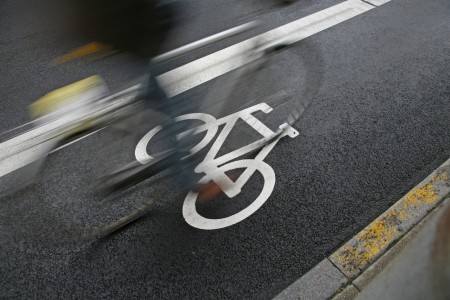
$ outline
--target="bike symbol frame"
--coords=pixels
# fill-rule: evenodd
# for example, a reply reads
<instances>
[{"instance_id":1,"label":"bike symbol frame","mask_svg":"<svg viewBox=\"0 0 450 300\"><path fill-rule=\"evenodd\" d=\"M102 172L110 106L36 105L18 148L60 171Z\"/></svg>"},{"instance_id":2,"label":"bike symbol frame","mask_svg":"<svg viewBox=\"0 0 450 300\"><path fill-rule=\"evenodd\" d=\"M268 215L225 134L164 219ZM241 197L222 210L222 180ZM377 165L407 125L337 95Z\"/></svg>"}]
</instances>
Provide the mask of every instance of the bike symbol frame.
<instances>
[{"instance_id":1,"label":"bike symbol frame","mask_svg":"<svg viewBox=\"0 0 450 300\"><path fill-rule=\"evenodd\" d=\"M202 216L197 212L196 205L198 193L191 191L187 194L183 204L183 216L187 223L196 228L207 230L213 230L228 227L246 219L259 209L269 198L274 188L276 179L274 170L264 160L280 139L287 136L294 138L299 135L298 131L286 123L280 125L280 134L274 132L251 114L259 111L270 113L273 109L265 103L261 103L219 119L215 118L209 114L199 113L188 114L177 117L175 121L192 120L202 120L204 124L179 135L178 139L188 134L195 134L207 131L201 142L191 149L191 154L198 152L212 141L217 133L219 126L225 125L202 162L193 170L200 174L204 172L205 176L200 180L201 185L213 180L230 199L239 195L243 187L253 174L257 171L263 176L264 185L260 194L251 204L242 210L228 217L216 219L212 219ZM262 135L261 139L224 155L216 157L227 137L240 118ZM147 153L146 148L152 137L158 133L163 127L157 126L145 135L138 143L135 150L135 158L143 164L155 158ZM246 169L234 182L224 173L234 169ZM261 149L254 159L234 160L258 149Z\"/></svg>"}]
</instances>

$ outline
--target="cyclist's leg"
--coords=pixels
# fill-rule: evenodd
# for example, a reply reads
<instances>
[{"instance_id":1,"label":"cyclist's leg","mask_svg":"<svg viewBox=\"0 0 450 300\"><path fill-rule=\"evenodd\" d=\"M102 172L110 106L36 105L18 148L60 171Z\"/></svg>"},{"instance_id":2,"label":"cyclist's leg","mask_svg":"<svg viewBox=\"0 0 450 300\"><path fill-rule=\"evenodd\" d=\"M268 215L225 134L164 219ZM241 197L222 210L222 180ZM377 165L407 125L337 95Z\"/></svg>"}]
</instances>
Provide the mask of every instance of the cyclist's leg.
<instances>
[{"instance_id":1,"label":"cyclist's leg","mask_svg":"<svg viewBox=\"0 0 450 300\"><path fill-rule=\"evenodd\" d=\"M170 142L169 149L174 149L175 153L171 154L168 162L173 168L176 175L181 182L183 188L189 188L198 181L193 171L196 161L194 158L190 159L181 159L186 156L187 156L192 145L191 139L187 135L181 139L177 139L176 136L186 130L182 123L174 121L176 117L182 114L182 107L178 104L174 104L174 102L168 98L164 91L160 86L150 70L146 95L144 96L145 101L150 108L160 112L165 116L161 120L162 124L159 124L166 128L169 142Z\"/></svg>"},{"instance_id":2,"label":"cyclist's leg","mask_svg":"<svg viewBox=\"0 0 450 300\"><path fill-rule=\"evenodd\" d=\"M201 162L201 154L192 156L186 159L182 158L189 155L189 151L192 147L192 140L188 135L179 140L175 136L183 132L187 129L181 122L176 122L174 118L183 113L179 105L174 105L172 101L168 98L154 77L150 73L148 87L149 96L156 102L149 104L161 112L168 117L163 126L167 126L169 131L170 139L173 143L171 148L175 149L175 154L172 158L171 163L174 169L175 174L181 182L182 189L190 189L199 192L199 199L202 201L207 201L215 198L221 191L215 182L210 182L206 184L198 184L202 176L194 172L194 168Z\"/></svg>"}]
</instances>

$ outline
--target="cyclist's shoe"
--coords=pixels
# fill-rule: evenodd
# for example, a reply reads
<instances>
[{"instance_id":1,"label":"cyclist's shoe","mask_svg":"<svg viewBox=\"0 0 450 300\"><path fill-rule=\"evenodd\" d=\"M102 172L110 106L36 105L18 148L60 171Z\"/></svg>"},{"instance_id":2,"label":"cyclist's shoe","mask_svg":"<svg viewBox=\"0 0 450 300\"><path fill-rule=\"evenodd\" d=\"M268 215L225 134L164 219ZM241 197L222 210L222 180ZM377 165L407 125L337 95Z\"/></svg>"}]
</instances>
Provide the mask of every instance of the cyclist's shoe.
<instances>
[{"instance_id":1,"label":"cyclist's shoe","mask_svg":"<svg viewBox=\"0 0 450 300\"><path fill-rule=\"evenodd\" d=\"M210 183L196 185L193 190L198 193L197 201L200 203L206 203L211 201L217 198L222 192L222 191L218 184L213 181L208 182ZM234 173L229 176L231 180L233 180L237 179L238 175Z\"/></svg>"},{"instance_id":2,"label":"cyclist's shoe","mask_svg":"<svg viewBox=\"0 0 450 300\"><path fill-rule=\"evenodd\" d=\"M197 187L196 188L197 193L198 191L198 196L197 201L200 203L205 203L213 200L219 196L222 191L220 188L215 182L212 181L208 183Z\"/></svg>"}]
</instances>

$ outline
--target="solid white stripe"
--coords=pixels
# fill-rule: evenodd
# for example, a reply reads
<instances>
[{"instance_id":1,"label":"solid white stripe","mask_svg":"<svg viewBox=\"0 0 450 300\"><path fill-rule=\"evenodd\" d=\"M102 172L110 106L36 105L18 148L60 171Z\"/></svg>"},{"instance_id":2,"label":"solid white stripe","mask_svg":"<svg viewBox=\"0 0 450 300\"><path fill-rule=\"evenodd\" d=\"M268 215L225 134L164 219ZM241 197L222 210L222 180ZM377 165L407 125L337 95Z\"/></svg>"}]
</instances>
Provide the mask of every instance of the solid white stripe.
<instances>
[{"instance_id":1,"label":"solid white stripe","mask_svg":"<svg viewBox=\"0 0 450 300\"><path fill-rule=\"evenodd\" d=\"M177 95L181 93L226 73L243 65L249 62L249 58L245 55L257 42L266 41L266 45L268 46L280 43L284 41L295 42L303 39L352 18L374 8L373 6L362 1L358 0L349 0L292 22L267 32L201 58L158 76L157 79L170 97Z\"/></svg>"},{"instance_id":2,"label":"solid white stripe","mask_svg":"<svg viewBox=\"0 0 450 300\"><path fill-rule=\"evenodd\" d=\"M376 6L379 6L391 1L392 0L366 0L364 1L372 4Z\"/></svg>"},{"instance_id":3,"label":"solid white stripe","mask_svg":"<svg viewBox=\"0 0 450 300\"><path fill-rule=\"evenodd\" d=\"M274 29L199 59L161 75L157 79L171 97L193 88L201 84L239 67L249 62L246 52L258 41L265 40L267 46L285 41L296 42L361 14L375 7L360 0L349 0ZM0 177L16 170L37 159L35 153L41 153L50 147L51 140L40 145L36 140L45 141L45 136L52 136L51 131L58 127L58 121L29 131L12 139L0 144ZM380 5L391 0L369 0L376 5Z\"/></svg>"}]
</instances>

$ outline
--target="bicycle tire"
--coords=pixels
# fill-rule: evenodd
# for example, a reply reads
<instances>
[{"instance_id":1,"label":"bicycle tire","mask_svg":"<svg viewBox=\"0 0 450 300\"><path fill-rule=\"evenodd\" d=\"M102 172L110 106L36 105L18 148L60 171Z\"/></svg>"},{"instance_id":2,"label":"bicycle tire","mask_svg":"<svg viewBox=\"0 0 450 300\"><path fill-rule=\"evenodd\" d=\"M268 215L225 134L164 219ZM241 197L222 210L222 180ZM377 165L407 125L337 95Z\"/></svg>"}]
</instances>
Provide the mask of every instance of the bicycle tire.
<instances>
[{"instance_id":1,"label":"bicycle tire","mask_svg":"<svg viewBox=\"0 0 450 300\"><path fill-rule=\"evenodd\" d=\"M131 189L123 193L105 194L98 184L98 178L109 170L114 169L133 159L135 142L138 138L128 122L140 123L135 114L128 114L115 120L120 121L71 146L49 154L39 173L33 186L27 189L33 194L21 204L12 206L16 218L24 220L17 229L18 234L30 241L36 240L41 244L48 244L55 247L64 247L69 244L91 241L109 234L127 225L131 222L143 216L152 208L155 202L151 188L135 193L136 189Z\"/></svg>"},{"instance_id":2,"label":"bicycle tire","mask_svg":"<svg viewBox=\"0 0 450 300\"><path fill-rule=\"evenodd\" d=\"M220 96L222 97L206 97L199 106L199 112L208 113L218 119L257 103L261 99L245 87L259 88L254 82L261 74L274 76L278 73L270 68L277 65L278 57L287 51L296 47L280 47L268 48L262 57L236 70L217 78L209 95ZM301 61L305 72L303 84L306 87L300 95L304 96L300 99L291 98L288 108L279 109L286 102L276 98L270 98L275 101L269 103L278 115L273 125L282 125L279 123L295 124L312 101L320 86L322 71L322 62L320 58L320 53L311 42L298 43L302 50L292 50ZM61 241L71 241L87 237L92 238L102 236L118 229L141 216L148 208L142 209L142 203L129 206L121 209L121 213L111 215L109 220L102 220L93 225L91 221L81 222L72 228L65 228L66 239L57 238ZM234 142L242 140L248 143L249 139L247 137L252 131L247 129L240 130L234 137L229 135L226 147L230 148L237 147ZM265 86L265 91L274 91L273 84ZM270 76L266 76L265 81L276 84L280 81L272 81ZM249 98L238 93L245 92L244 94L253 96ZM313 57L305 55L313 53ZM266 97L263 102L268 102ZM261 95L267 96L266 92ZM271 141L266 139L266 143ZM273 127L275 132L277 128Z\"/></svg>"},{"instance_id":3,"label":"bicycle tire","mask_svg":"<svg viewBox=\"0 0 450 300\"><path fill-rule=\"evenodd\" d=\"M268 114L258 114L258 118L276 133L279 129L279 125L286 123L290 125L296 124L313 101L319 90L322 82L323 64L321 53L319 49L312 40L307 39L293 44L279 44L264 50L264 54L259 58L250 62L235 70L216 78L212 88L210 88L207 96L201 105L199 111L208 113L217 118L221 118L264 101L274 109ZM239 129L234 136L228 136L228 143L230 149L242 146L242 141L248 142L255 138L259 139L260 135L251 130L245 129ZM253 54L249 52L249 60L253 59Z\"/></svg>"},{"instance_id":4,"label":"bicycle tire","mask_svg":"<svg viewBox=\"0 0 450 300\"><path fill-rule=\"evenodd\" d=\"M202 122L198 126L206 124L205 118L210 115L215 119L219 119L258 103L258 101L268 103L274 110L266 115L272 117L264 119L269 122L276 137L280 130L278 126L284 124L293 125L299 120L319 90L322 80L322 69L323 65L319 49L310 41L305 41L292 45L276 45L266 49L261 57L213 80L206 96L197 104L196 113L190 115L196 114L206 116L197 120ZM255 87L255 79L270 72L275 76L276 72L283 74L283 70L271 70L272 66L277 63L277 59L285 51L291 51L304 68L303 84L293 84L289 83L283 85L303 85L303 90L299 94L297 88L291 88L283 90L279 94L274 93L268 97L268 93L263 92L255 95L245 87ZM151 141L154 148L166 135L161 133L165 128L155 127L146 134L140 141L136 149L136 159L142 163L145 163L169 150L152 150L147 148ZM247 143L252 139L260 139L259 135L247 128L236 131L233 136L226 137L228 148L236 148L242 146L241 140ZM275 82L274 84L265 86L265 90L271 92L277 89L272 87L280 82ZM193 142L194 153L198 151L198 144ZM263 144L269 144L272 139L264 139ZM186 120L194 121L195 117L191 117ZM265 80L270 82L270 77L266 76ZM205 136L201 136L199 140L204 141ZM291 55L284 58L289 60L293 56ZM249 53L249 60L251 56L255 53ZM190 130L196 126L191 124ZM296 94L302 96L295 98ZM218 132L216 128L214 135Z\"/></svg>"}]
</instances>

